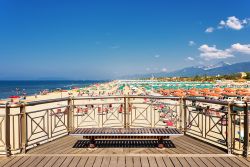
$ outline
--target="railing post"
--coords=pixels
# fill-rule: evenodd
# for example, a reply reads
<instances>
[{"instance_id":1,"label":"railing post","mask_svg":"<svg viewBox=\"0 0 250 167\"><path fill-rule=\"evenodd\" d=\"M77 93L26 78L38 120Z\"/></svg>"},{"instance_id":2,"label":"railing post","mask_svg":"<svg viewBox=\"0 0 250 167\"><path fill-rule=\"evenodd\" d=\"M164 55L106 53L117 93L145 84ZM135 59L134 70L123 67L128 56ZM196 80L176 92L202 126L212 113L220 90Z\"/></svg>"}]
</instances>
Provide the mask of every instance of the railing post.
<instances>
[{"instance_id":1,"label":"railing post","mask_svg":"<svg viewBox=\"0 0 250 167\"><path fill-rule=\"evenodd\" d=\"M206 108L205 109L203 109L205 111L203 112L203 117L205 117L205 121L203 122L203 125L206 128L204 129L205 133L204 136L206 138L207 137L207 115L210 109L210 106L206 106ZM208 116L208 121L209 121L210 117ZM209 129L209 128L208 128ZM208 131L209 131L209 130Z\"/></svg>"},{"instance_id":2,"label":"railing post","mask_svg":"<svg viewBox=\"0 0 250 167\"><path fill-rule=\"evenodd\" d=\"M155 111L153 114L154 109L153 111L152 106L153 108L152 104L153 106L152 101L150 97L150 104L149 102L150 107L150 111L151 121L151 128L155 127Z\"/></svg>"},{"instance_id":3,"label":"railing post","mask_svg":"<svg viewBox=\"0 0 250 167\"><path fill-rule=\"evenodd\" d=\"M20 108L21 120L21 143L22 151L20 152L25 153L26 153L27 141L27 118L25 104L21 104Z\"/></svg>"},{"instance_id":4,"label":"railing post","mask_svg":"<svg viewBox=\"0 0 250 167\"><path fill-rule=\"evenodd\" d=\"M73 105L73 101L71 97L68 99L68 105L67 120L67 124L68 122L67 127L68 132L72 131L74 128L73 116L74 112L73 108L74 106Z\"/></svg>"},{"instance_id":5,"label":"railing post","mask_svg":"<svg viewBox=\"0 0 250 167\"><path fill-rule=\"evenodd\" d=\"M10 141L10 117L9 113L10 115L10 110L9 103L6 103L5 114L5 141L6 155L8 158L11 154L11 150Z\"/></svg>"},{"instance_id":6,"label":"railing post","mask_svg":"<svg viewBox=\"0 0 250 167\"><path fill-rule=\"evenodd\" d=\"M179 100L179 121L176 122L179 122L179 129L182 130L183 128L182 124L183 122L183 106L184 108L183 104L183 100L184 100L182 96Z\"/></svg>"},{"instance_id":7,"label":"railing post","mask_svg":"<svg viewBox=\"0 0 250 167\"><path fill-rule=\"evenodd\" d=\"M127 99L128 98L124 97L124 128L128 127L127 126L127 113L126 115L127 111Z\"/></svg>"},{"instance_id":8,"label":"railing post","mask_svg":"<svg viewBox=\"0 0 250 167\"><path fill-rule=\"evenodd\" d=\"M132 111L132 103L131 105L130 100L131 102L130 97L127 97L127 115L126 113L127 117L127 128L130 128L130 114L133 114L131 113Z\"/></svg>"},{"instance_id":9,"label":"railing post","mask_svg":"<svg viewBox=\"0 0 250 167\"><path fill-rule=\"evenodd\" d=\"M243 151L243 155L244 157L248 157L249 145L249 119L248 108L248 104L249 103L245 102L244 113L244 142Z\"/></svg>"},{"instance_id":10,"label":"railing post","mask_svg":"<svg viewBox=\"0 0 250 167\"><path fill-rule=\"evenodd\" d=\"M231 112L232 114L233 106L231 102L228 104L228 124L227 133L228 137L227 140L227 144L228 154L232 154L232 117Z\"/></svg>"},{"instance_id":11,"label":"railing post","mask_svg":"<svg viewBox=\"0 0 250 167\"><path fill-rule=\"evenodd\" d=\"M182 109L183 114L181 115L183 115L183 119L181 120L183 120L184 134L185 135L186 135L187 127L187 111L186 100L184 97L183 102L183 111Z\"/></svg>"}]
</instances>

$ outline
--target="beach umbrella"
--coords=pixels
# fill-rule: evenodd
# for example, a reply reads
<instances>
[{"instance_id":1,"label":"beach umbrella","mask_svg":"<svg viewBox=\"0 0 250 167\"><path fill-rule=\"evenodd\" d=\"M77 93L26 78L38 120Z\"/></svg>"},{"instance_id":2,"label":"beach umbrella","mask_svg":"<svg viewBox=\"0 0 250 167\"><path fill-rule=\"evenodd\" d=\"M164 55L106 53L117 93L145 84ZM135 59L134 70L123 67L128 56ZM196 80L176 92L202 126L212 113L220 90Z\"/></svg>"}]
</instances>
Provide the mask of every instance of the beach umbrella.
<instances>
[{"instance_id":1,"label":"beach umbrella","mask_svg":"<svg viewBox=\"0 0 250 167\"><path fill-rule=\"evenodd\" d=\"M176 96L180 97L185 96L184 92L174 92L174 96Z\"/></svg>"},{"instance_id":2,"label":"beach umbrella","mask_svg":"<svg viewBox=\"0 0 250 167\"><path fill-rule=\"evenodd\" d=\"M77 109L77 113L83 112L83 109L79 107Z\"/></svg>"},{"instance_id":3,"label":"beach umbrella","mask_svg":"<svg viewBox=\"0 0 250 167\"><path fill-rule=\"evenodd\" d=\"M103 110L103 112L109 113L108 112L108 108L105 107Z\"/></svg>"},{"instance_id":4,"label":"beach umbrella","mask_svg":"<svg viewBox=\"0 0 250 167\"><path fill-rule=\"evenodd\" d=\"M84 108L84 110L83 110L86 115L88 112L88 108Z\"/></svg>"},{"instance_id":5,"label":"beach umbrella","mask_svg":"<svg viewBox=\"0 0 250 167\"><path fill-rule=\"evenodd\" d=\"M190 90L186 91L188 94L196 94L198 92L195 90Z\"/></svg>"},{"instance_id":6,"label":"beach umbrella","mask_svg":"<svg viewBox=\"0 0 250 167\"><path fill-rule=\"evenodd\" d=\"M216 92L222 92L224 90L218 87L216 88L214 88L213 91Z\"/></svg>"},{"instance_id":7,"label":"beach umbrella","mask_svg":"<svg viewBox=\"0 0 250 167\"><path fill-rule=\"evenodd\" d=\"M99 105L98 107L98 113L101 113L102 111L101 107Z\"/></svg>"},{"instance_id":8,"label":"beach umbrella","mask_svg":"<svg viewBox=\"0 0 250 167\"><path fill-rule=\"evenodd\" d=\"M197 92L190 92L190 94L188 95L193 96L202 96Z\"/></svg>"},{"instance_id":9,"label":"beach umbrella","mask_svg":"<svg viewBox=\"0 0 250 167\"><path fill-rule=\"evenodd\" d=\"M244 92L249 92L249 90L244 88L240 90Z\"/></svg>"},{"instance_id":10,"label":"beach umbrella","mask_svg":"<svg viewBox=\"0 0 250 167\"><path fill-rule=\"evenodd\" d=\"M229 92L233 92L236 91L231 88L224 88L224 91Z\"/></svg>"},{"instance_id":11,"label":"beach umbrella","mask_svg":"<svg viewBox=\"0 0 250 167\"><path fill-rule=\"evenodd\" d=\"M222 94L229 96L236 96L236 94L231 92L225 92Z\"/></svg>"},{"instance_id":12,"label":"beach umbrella","mask_svg":"<svg viewBox=\"0 0 250 167\"><path fill-rule=\"evenodd\" d=\"M10 96L9 98L16 99L16 98L20 98L20 96L12 95L14 96Z\"/></svg>"},{"instance_id":13,"label":"beach umbrella","mask_svg":"<svg viewBox=\"0 0 250 167\"><path fill-rule=\"evenodd\" d=\"M119 113L122 113L123 111L123 105L121 104L119 108Z\"/></svg>"},{"instance_id":14,"label":"beach umbrella","mask_svg":"<svg viewBox=\"0 0 250 167\"><path fill-rule=\"evenodd\" d=\"M201 91L205 93L209 92L211 91L207 88L203 88Z\"/></svg>"},{"instance_id":15,"label":"beach umbrella","mask_svg":"<svg viewBox=\"0 0 250 167\"><path fill-rule=\"evenodd\" d=\"M166 124L168 126L174 126L174 123L171 121L167 121Z\"/></svg>"},{"instance_id":16,"label":"beach umbrella","mask_svg":"<svg viewBox=\"0 0 250 167\"><path fill-rule=\"evenodd\" d=\"M213 93L213 92L208 95L215 97L219 97L221 95L217 93Z\"/></svg>"}]
</instances>

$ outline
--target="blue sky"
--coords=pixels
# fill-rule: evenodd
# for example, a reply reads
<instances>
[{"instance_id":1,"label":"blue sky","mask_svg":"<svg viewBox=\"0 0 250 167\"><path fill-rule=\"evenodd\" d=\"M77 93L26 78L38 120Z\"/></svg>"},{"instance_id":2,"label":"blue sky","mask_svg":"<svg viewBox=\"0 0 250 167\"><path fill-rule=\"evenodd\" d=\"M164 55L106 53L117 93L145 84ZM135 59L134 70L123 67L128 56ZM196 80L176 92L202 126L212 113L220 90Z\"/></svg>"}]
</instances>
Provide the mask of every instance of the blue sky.
<instances>
[{"instance_id":1,"label":"blue sky","mask_svg":"<svg viewBox=\"0 0 250 167\"><path fill-rule=\"evenodd\" d=\"M28 1L0 0L0 79L26 79L49 78L84 79L108 79L130 74L149 73L171 71L189 66L205 64L211 64L221 61L233 63L237 62L250 61L250 0L244 0L177 0L166 1L162 0L118 0L64 1L44 0Z\"/></svg>"}]
</instances>

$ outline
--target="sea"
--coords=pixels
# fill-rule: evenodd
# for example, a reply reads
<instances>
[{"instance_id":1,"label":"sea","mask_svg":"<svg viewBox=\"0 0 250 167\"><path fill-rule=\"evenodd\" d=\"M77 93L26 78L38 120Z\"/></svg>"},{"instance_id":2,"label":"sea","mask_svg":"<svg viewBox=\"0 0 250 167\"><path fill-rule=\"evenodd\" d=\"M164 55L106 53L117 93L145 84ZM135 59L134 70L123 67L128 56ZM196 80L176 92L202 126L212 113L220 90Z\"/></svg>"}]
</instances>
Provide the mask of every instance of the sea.
<instances>
[{"instance_id":1,"label":"sea","mask_svg":"<svg viewBox=\"0 0 250 167\"><path fill-rule=\"evenodd\" d=\"M39 92L44 90L47 89L50 91L57 90L55 89L61 88L59 89L69 90L75 87L86 87L96 83L107 82L105 81L96 81L98 80L92 81L91 80L85 81L66 80L60 81L46 81L42 80L42 81L33 80L31 81L0 81L0 99L5 99L11 96L20 95L21 95L24 93L27 95L33 95L39 93Z\"/></svg>"}]
</instances>

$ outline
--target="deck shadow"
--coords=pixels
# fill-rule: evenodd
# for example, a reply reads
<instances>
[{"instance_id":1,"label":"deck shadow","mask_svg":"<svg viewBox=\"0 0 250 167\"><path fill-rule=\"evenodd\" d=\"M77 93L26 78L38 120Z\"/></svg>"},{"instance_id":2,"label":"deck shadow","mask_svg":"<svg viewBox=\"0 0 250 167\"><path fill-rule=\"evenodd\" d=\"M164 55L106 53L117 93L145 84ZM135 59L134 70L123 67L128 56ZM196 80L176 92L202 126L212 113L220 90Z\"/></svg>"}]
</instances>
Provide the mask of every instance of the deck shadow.
<instances>
[{"instance_id":1,"label":"deck shadow","mask_svg":"<svg viewBox=\"0 0 250 167\"><path fill-rule=\"evenodd\" d=\"M158 141L156 140L96 140L96 147L99 148L154 148L158 146ZM88 148L89 146L89 140L79 140L74 144L73 148ZM170 140L164 140L163 143L165 148L175 148L175 147L174 143Z\"/></svg>"}]
</instances>

